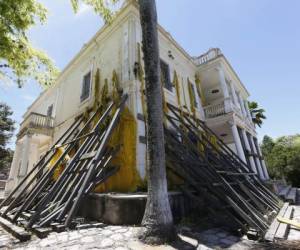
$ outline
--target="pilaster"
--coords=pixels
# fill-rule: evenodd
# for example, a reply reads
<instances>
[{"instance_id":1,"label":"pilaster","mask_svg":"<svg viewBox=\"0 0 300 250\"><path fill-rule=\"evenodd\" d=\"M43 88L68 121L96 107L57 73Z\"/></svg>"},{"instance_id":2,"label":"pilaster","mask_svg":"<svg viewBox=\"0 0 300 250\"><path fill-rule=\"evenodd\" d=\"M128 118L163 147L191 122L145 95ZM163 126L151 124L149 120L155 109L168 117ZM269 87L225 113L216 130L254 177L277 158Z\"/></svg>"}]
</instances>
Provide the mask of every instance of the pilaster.
<instances>
[{"instance_id":1,"label":"pilaster","mask_svg":"<svg viewBox=\"0 0 300 250\"><path fill-rule=\"evenodd\" d=\"M32 136L32 134L31 133L27 133L24 137L24 141L22 146L23 148L22 156L21 161L21 165L19 173L19 175L21 178L25 176L27 172L29 160L29 156L30 144Z\"/></svg>"},{"instance_id":2,"label":"pilaster","mask_svg":"<svg viewBox=\"0 0 300 250\"><path fill-rule=\"evenodd\" d=\"M232 81L229 81L229 83L233 99L233 102L236 107L239 107L238 97L237 97L235 89Z\"/></svg>"},{"instance_id":3,"label":"pilaster","mask_svg":"<svg viewBox=\"0 0 300 250\"><path fill-rule=\"evenodd\" d=\"M240 93L238 93L238 97L240 102L240 105L242 113L244 116L245 117L247 117L247 115L244 104L244 99L243 101L242 97Z\"/></svg>"}]
</instances>

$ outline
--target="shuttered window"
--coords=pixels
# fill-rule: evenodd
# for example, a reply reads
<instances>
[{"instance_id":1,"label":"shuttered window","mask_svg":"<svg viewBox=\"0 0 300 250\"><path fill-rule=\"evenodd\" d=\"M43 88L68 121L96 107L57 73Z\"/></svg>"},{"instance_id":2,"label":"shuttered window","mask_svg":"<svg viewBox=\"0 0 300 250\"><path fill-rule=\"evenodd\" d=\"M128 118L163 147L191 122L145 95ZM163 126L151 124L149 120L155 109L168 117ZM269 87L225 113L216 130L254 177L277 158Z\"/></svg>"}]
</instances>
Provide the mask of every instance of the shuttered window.
<instances>
[{"instance_id":1,"label":"shuttered window","mask_svg":"<svg viewBox=\"0 0 300 250\"><path fill-rule=\"evenodd\" d=\"M90 93L91 76L91 72L87 73L83 78L82 87L81 97L80 98L81 102L85 100L89 97Z\"/></svg>"},{"instance_id":2,"label":"shuttered window","mask_svg":"<svg viewBox=\"0 0 300 250\"><path fill-rule=\"evenodd\" d=\"M53 109L53 104L49 106L47 110L47 115L48 117L52 117Z\"/></svg>"},{"instance_id":3,"label":"shuttered window","mask_svg":"<svg viewBox=\"0 0 300 250\"><path fill-rule=\"evenodd\" d=\"M161 59L160 61L161 77L162 85L163 83L164 88L169 89L167 90L172 91L172 88L173 86L170 79L170 72L169 65L163 61Z\"/></svg>"},{"instance_id":4,"label":"shuttered window","mask_svg":"<svg viewBox=\"0 0 300 250\"><path fill-rule=\"evenodd\" d=\"M197 109L198 107L197 98L194 84L191 84L193 94L194 98L194 104Z\"/></svg>"}]
</instances>

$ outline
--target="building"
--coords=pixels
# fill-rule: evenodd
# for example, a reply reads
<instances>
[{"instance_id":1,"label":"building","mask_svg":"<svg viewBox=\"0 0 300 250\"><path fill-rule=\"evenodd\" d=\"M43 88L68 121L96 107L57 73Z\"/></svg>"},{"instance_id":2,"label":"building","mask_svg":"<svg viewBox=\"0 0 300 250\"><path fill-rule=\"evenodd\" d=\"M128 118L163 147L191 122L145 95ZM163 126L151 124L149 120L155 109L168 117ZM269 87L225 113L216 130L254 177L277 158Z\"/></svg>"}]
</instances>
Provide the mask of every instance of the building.
<instances>
[{"instance_id":1,"label":"building","mask_svg":"<svg viewBox=\"0 0 300 250\"><path fill-rule=\"evenodd\" d=\"M81 50L65 68L58 78L56 84L43 92L32 104L24 115L17 138L15 152L9 177L5 191L9 193L57 139L62 134L66 131L73 122L75 118L91 109L102 99L113 94L116 89L120 89L129 95L126 112L127 116L123 119L124 125L119 138L127 145L118 160L121 164L121 170L109 180L110 184L98 189L98 191L135 191L143 182L145 178L146 151L145 136L145 103L141 45L142 39L138 8L135 1L127 1L111 25L103 27ZM159 37L162 81L165 101L179 107L205 121L208 126L247 163L249 167L263 180L270 179L256 138L256 133L247 104L249 93L226 58L219 49L211 49L206 53L198 57L192 57L173 39L169 33L159 26Z\"/></svg>"}]
</instances>

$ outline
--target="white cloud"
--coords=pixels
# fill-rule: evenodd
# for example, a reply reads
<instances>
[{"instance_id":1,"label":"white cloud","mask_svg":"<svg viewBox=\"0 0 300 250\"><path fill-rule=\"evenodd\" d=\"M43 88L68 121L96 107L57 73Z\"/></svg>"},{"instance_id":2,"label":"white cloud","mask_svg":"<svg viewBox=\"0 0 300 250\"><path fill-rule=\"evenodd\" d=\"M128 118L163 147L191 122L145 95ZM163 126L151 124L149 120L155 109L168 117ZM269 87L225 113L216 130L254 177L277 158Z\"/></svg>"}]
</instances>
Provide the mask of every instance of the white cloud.
<instances>
[{"instance_id":1,"label":"white cloud","mask_svg":"<svg viewBox=\"0 0 300 250\"><path fill-rule=\"evenodd\" d=\"M79 6L78 11L76 14L77 17L79 17L91 11L92 9L92 7L83 3L82 2Z\"/></svg>"}]
</instances>

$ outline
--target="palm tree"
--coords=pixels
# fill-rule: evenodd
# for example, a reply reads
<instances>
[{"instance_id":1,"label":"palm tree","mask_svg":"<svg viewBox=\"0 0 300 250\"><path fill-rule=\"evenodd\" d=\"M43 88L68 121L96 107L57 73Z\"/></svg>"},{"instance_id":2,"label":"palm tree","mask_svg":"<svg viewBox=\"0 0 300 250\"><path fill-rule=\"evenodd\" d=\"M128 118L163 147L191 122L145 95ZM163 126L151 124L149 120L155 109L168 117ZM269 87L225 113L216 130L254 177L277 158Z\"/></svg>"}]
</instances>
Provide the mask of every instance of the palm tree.
<instances>
[{"instance_id":1,"label":"palm tree","mask_svg":"<svg viewBox=\"0 0 300 250\"><path fill-rule=\"evenodd\" d=\"M263 119L264 121L266 118L265 114L264 116L265 110L261 108L259 108L258 103L253 101L254 102L248 102L249 108L251 114L252 120L254 124L259 126L260 128L263 123Z\"/></svg>"},{"instance_id":2,"label":"palm tree","mask_svg":"<svg viewBox=\"0 0 300 250\"><path fill-rule=\"evenodd\" d=\"M146 79L145 79L147 107L147 150L148 162L147 166L148 182L148 196L146 208L142 224L145 228L140 235L140 239L147 243L161 244L174 239L175 235L173 224L173 220L168 197L165 161L164 131L163 124L162 90L160 80L160 69L159 50L157 24L157 16L155 0L139 0L141 27L142 27L145 73Z\"/></svg>"},{"instance_id":3,"label":"palm tree","mask_svg":"<svg viewBox=\"0 0 300 250\"><path fill-rule=\"evenodd\" d=\"M162 90L160 80L160 69L159 50L157 24L157 16L155 0L138 0L139 6L143 40L143 48L145 72L145 77L147 116L147 167L148 195L146 207L142 223L143 227L138 237L147 244L161 244L175 239L176 234L174 229L173 220L168 197L165 161L164 131L163 124ZM83 2L92 6L96 12L100 14L106 21L111 19L110 10L107 6L107 1L103 0L80 0ZM79 0L71 0L75 10L77 9ZM115 3L119 0L110 0L110 3Z\"/></svg>"}]
</instances>

